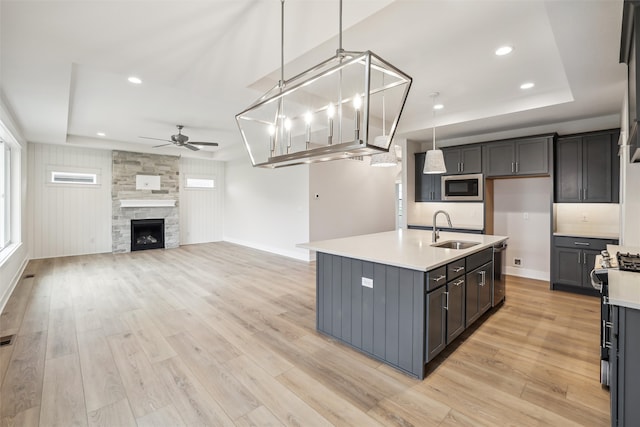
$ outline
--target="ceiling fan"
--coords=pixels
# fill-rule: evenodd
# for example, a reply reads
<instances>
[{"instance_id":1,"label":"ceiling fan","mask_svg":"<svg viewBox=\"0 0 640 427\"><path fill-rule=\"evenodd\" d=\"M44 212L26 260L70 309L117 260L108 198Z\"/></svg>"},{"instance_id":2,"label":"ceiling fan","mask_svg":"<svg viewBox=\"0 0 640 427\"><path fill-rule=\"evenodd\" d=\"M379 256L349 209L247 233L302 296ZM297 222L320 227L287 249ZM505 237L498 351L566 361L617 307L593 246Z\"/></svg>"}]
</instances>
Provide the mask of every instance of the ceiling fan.
<instances>
[{"instance_id":1,"label":"ceiling fan","mask_svg":"<svg viewBox=\"0 0 640 427\"><path fill-rule=\"evenodd\" d=\"M181 132L184 127L183 125L176 125L178 132L176 135L171 135L170 139L164 139L149 137L140 136L140 138L156 140L165 141L169 144L163 144L152 147L155 148L171 145L174 145L187 148L193 151L197 151L200 149L195 145L206 146L217 146L220 144L213 142L189 142L189 137L181 133Z\"/></svg>"}]
</instances>

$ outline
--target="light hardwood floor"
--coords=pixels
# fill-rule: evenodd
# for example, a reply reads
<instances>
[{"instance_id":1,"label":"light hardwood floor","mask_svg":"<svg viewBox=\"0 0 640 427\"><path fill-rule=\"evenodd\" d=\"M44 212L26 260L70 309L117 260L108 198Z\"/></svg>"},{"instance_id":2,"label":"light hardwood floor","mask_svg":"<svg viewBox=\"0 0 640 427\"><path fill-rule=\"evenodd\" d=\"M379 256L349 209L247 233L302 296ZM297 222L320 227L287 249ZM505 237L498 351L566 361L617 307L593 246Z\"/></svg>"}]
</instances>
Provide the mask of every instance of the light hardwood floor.
<instances>
[{"instance_id":1,"label":"light hardwood floor","mask_svg":"<svg viewBox=\"0 0 640 427\"><path fill-rule=\"evenodd\" d=\"M315 263L309 264L226 243L214 243L117 255L105 254L30 261L24 277L0 317L0 335L18 334L13 345L0 348L0 419L2 425L186 426L314 426L318 425L513 426L603 426L609 424L608 393L599 385L599 299L548 290L548 283L509 277L506 304L462 337L431 365L428 376L420 382L315 332Z\"/></svg>"}]
</instances>

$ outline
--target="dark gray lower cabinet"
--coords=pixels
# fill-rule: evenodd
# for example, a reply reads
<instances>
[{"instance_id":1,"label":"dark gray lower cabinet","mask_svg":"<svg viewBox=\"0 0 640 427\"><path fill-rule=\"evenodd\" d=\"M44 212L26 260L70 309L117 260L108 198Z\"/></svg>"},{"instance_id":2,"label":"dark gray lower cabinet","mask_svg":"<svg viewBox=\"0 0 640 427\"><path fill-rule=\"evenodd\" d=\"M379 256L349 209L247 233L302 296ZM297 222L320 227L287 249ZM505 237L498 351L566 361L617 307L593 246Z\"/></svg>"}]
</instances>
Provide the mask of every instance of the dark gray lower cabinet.
<instances>
[{"instance_id":1,"label":"dark gray lower cabinet","mask_svg":"<svg viewBox=\"0 0 640 427\"><path fill-rule=\"evenodd\" d=\"M553 239L552 258L552 273L551 288L590 294L599 295L599 292L592 287L590 277L590 272L595 263L595 256L605 249L607 244L617 244L617 240L600 239L564 236L555 236Z\"/></svg>"},{"instance_id":2,"label":"dark gray lower cabinet","mask_svg":"<svg viewBox=\"0 0 640 427\"><path fill-rule=\"evenodd\" d=\"M427 313L425 321L426 337L426 363L432 359L444 349L447 343L446 338L447 337L446 328L447 312L445 308L446 300L446 286L442 286L426 294L426 301Z\"/></svg>"},{"instance_id":3,"label":"dark gray lower cabinet","mask_svg":"<svg viewBox=\"0 0 640 427\"><path fill-rule=\"evenodd\" d=\"M611 426L640 426L640 405L638 405L638 397L640 393L640 343L640 336L638 332L640 328L640 310L623 307L613 306L613 329L610 358L611 368L610 377L611 407Z\"/></svg>"},{"instance_id":4,"label":"dark gray lower cabinet","mask_svg":"<svg viewBox=\"0 0 640 427\"><path fill-rule=\"evenodd\" d=\"M463 276L452 281L447 284L447 296L446 300L447 316L447 344L451 342L465 330L465 278Z\"/></svg>"},{"instance_id":5,"label":"dark gray lower cabinet","mask_svg":"<svg viewBox=\"0 0 640 427\"><path fill-rule=\"evenodd\" d=\"M466 274L466 327L470 326L477 319L491 307L491 294L493 275L493 263L489 262Z\"/></svg>"},{"instance_id":6,"label":"dark gray lower cabinet","mask_svg":"<svg viewBox=\"0 0 640 427\"><path fill-rule=\"evenodd\" d=\"M464 275L426 294L426 306L427 313L425 321L426 337L426 362L430 361L438 354L451 342L465 330L465 280Z\"/></svg>"}]
</instances>

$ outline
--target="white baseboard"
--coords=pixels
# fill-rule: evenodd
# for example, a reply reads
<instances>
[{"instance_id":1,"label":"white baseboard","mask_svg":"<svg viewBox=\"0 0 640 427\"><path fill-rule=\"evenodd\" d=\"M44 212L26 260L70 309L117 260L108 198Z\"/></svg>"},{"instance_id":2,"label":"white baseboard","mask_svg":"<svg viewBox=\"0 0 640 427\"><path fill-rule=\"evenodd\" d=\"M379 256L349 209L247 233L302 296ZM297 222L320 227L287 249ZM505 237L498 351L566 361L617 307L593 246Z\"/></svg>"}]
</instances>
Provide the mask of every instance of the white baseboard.
<instances>
[{"instance_id":1,"label":"white baseboard","mask_svg":"<svg viewBox=\"0 0 640 427\"><path fill-rule=\"evenodd\" d=\"M523 268L517 267L505 266L505 273L508 275L538 280L549 281L550 279L550 273L547 271L543 271Z\"/></svg>"},{"instance_id":2,"label":"white baseboard","mask_svg":"<svg viewBox=\"0 0 640 427\"><path fill-rule=\"evenodd\" d=\"M2 313L8 301L20 280L22 275L24 272L28 263L29 259L28 255L26 253L25 256L16 272L15 273L12 278L7 289L5 290L4 294L0 296L0 313Z\"/></svg>"},{"instance_id":3,"label":"white baseboard","mask_svg":"<svg viewBox=\"0 0 640 427\"><path fill-rule=\"evenodd\" d=\"M282 248L259 244L242 240L225 237L223 240L227 242L236 244L268 252L303 261L307 262L311 261L316 258L312 258L309 250L303 249L291 250L287 250Z\"/></svg>"}]
</instances>

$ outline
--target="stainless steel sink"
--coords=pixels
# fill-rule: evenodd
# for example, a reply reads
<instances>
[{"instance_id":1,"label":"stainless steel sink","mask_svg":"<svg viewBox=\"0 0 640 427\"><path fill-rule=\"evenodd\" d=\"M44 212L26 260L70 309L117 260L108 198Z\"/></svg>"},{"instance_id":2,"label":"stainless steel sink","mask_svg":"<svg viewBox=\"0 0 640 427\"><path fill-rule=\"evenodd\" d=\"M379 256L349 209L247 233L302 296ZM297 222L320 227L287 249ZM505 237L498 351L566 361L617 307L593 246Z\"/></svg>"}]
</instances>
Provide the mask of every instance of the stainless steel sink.
<instances>
[{"instance_id":1,"label":"stainless steel sink","mask_svg":"<svg viewBox=\"0 0 640 427\"><path fill-rule=\"evenodd\" d=\"M458 241L444 241L444 242L433 244L430 246L449 249L466 249L475 246L479 244L478 242Z\"/></svg>"}]
</instances>

